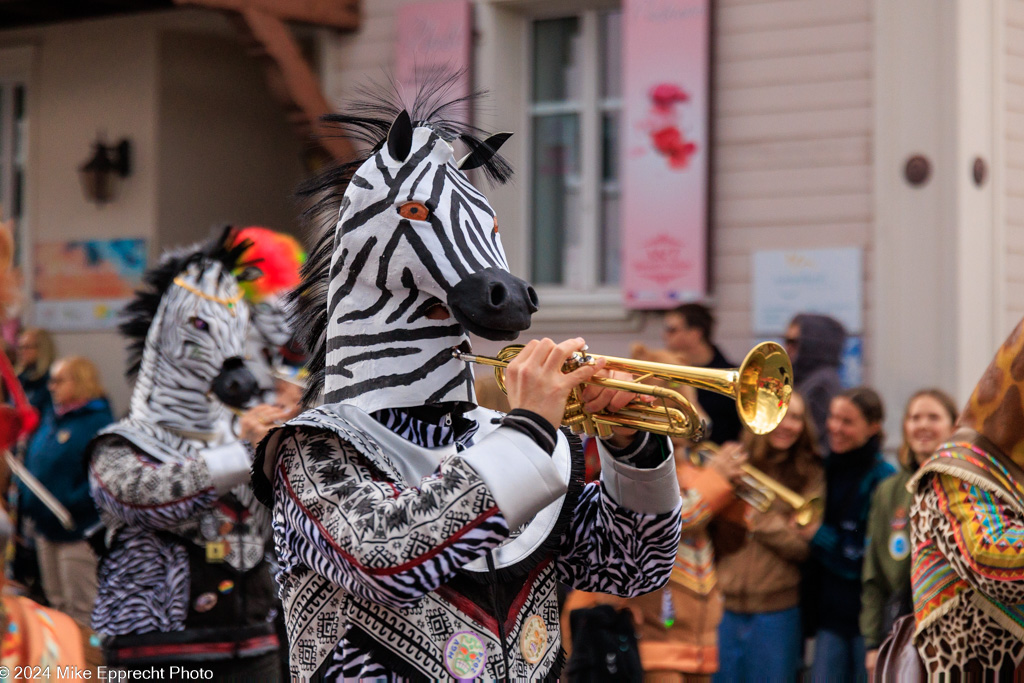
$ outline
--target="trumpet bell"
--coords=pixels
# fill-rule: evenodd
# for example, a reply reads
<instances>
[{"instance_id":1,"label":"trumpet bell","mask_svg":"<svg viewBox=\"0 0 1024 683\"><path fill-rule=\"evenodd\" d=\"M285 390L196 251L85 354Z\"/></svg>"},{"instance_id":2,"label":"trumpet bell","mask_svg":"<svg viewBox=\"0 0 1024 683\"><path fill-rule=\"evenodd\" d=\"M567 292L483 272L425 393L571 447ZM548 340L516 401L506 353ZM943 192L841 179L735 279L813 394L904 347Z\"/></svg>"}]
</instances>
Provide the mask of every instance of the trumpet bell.
<instances>
[{"instance_id":1,"label":"trumpet bell","mask_svg":"<svg viewBox=\"0 0 1024 683\"><path fill-rule=\"evenodd\" d=\"M791 361L783 347L774 342L764 342L751 349L738 370L738 379L735 393L738 413L744 423L755 434L762 435L774 430L785 416L793 389L793 377Z\"/></svg>"}]
</instances>

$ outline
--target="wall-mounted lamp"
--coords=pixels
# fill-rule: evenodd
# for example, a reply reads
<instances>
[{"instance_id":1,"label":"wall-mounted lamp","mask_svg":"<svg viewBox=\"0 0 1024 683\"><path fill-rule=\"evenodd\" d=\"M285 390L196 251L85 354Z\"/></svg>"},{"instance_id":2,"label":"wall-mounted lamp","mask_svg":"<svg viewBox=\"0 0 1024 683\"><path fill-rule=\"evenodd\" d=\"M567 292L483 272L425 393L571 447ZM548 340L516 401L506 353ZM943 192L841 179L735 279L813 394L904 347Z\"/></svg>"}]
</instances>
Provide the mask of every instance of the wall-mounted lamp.
<instances>
[{"instance_id":1,"label":"wall-mounted lamp","mask_svg":"<svg viewBox=\"0 0 1024 683\"><path fill-rule=\"evenodd\" d=\"M94 144L94 151L89 160L79 167L79 174L86 200L102 205L113 198L116 181L115 177L125 178L130 174L130 143L126 138L114 145L108 146L98 139Z\"/></svg>"}]
</instances>

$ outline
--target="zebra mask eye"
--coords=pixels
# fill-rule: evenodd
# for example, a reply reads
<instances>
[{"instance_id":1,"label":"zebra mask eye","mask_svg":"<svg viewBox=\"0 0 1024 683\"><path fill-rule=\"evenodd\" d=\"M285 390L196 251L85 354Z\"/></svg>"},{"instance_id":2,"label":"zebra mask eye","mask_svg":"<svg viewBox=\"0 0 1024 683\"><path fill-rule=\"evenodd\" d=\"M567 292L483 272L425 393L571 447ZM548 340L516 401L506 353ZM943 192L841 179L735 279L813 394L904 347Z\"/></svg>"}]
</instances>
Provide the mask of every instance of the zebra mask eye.
<instances>
[{"instance_id":1,"label":"zebra mask eye","mask_svg":"<svg viewBox=\"0 0 1024 683\"><path fill-rule=\"evenodd\" d=\"M192 317L190 322L194 328L200 331L207 332L209 331L209 326L207 322L201 318L197 317Z\"/></svg>"},{"instance_id":2,"label":"zebra mask eye","mask_svg":"<svg viewBox=\"0 0 1024 683\"><path fill-rule=\"evenodd\" d=\"M423 203L410 201L403 204L398 208L398 213L405 219L424 221L428 219L430 215L430 211Z\"/></svg>"}]
</instances>

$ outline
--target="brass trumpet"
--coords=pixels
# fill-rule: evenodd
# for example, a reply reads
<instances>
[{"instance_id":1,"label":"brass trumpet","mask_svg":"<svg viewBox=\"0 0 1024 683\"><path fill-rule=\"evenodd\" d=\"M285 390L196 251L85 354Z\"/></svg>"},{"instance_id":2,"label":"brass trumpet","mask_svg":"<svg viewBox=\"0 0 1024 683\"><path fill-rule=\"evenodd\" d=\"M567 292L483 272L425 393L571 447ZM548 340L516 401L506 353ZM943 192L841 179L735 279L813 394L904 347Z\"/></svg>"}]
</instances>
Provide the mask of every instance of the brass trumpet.
<instances>
[{"instance_id":1,"label":"brass trumpet","mask_svg":"<svg viewBox=\"0 0 1024 683\"><path fill-rule=\"evenodd\" d=\"M824 513L824 503L821 497L806 498L749 464L744 464L741 468L743 473L736 489L737 496L761 512L767 512L776 498L794 510L793 518L798 526L804 527L820 519ZM690 449L689 456L691 463L700 467L705 466L710 455L718 452L718 446L706 441L696 448Z\"/></svg>"},{"instance_id":2,"label":"brass trumpet","mask_svg":"<svg viewBox=\"0 0 1024 683\"><path fill-rule=\"evenodd\" d=\"M581 386L570 393L562 423L577 433L607 437L613 426L622 426L672 437L700 441L704 434L704 425L693 405L680 393L670 388L642 383L651 379L713 391L735 398L738 415L747 427L756 434L764 434L774 429L785 416L792 391L792 367L786 351L776 342L762 342L750 351L738 369L726 370L683 366L588 354L584 351L573 354L563 367L563 372L569 372L604 357L607 369L623 371L634 375L631 381L596 376L585 384L627 391L654 398L654 403L636 399L616 413L588 413L583 410ZM505 368L523 347L519 344L504 347L495 358L469 354L456 349L452 351L454 358L495 367L497 385L505 392Z\"/></svg>"}]
</instances>

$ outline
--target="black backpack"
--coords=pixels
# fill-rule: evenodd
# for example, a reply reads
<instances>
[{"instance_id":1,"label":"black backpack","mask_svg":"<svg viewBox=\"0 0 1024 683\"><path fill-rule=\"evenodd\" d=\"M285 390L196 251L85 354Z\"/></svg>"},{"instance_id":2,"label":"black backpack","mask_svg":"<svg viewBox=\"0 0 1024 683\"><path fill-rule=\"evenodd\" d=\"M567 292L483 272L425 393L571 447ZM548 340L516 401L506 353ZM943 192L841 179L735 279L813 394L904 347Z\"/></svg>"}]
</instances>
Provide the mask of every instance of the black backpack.
<instances>
[{"instance_id":1,"label":"black backpack","mask_svg":"<svg viewBox=\"0 0 1024 683\"><path fill-rule=\"evenodd\" d=\"M632 614L628 609L617 610L609 605L600 605L595 607L575 610L570 613L570 626L572 634L572 654L567 664L567 676L569 681L575 683L615 681L640 683L644 677L640 659Z\"/></svg>"}]
</instances>

